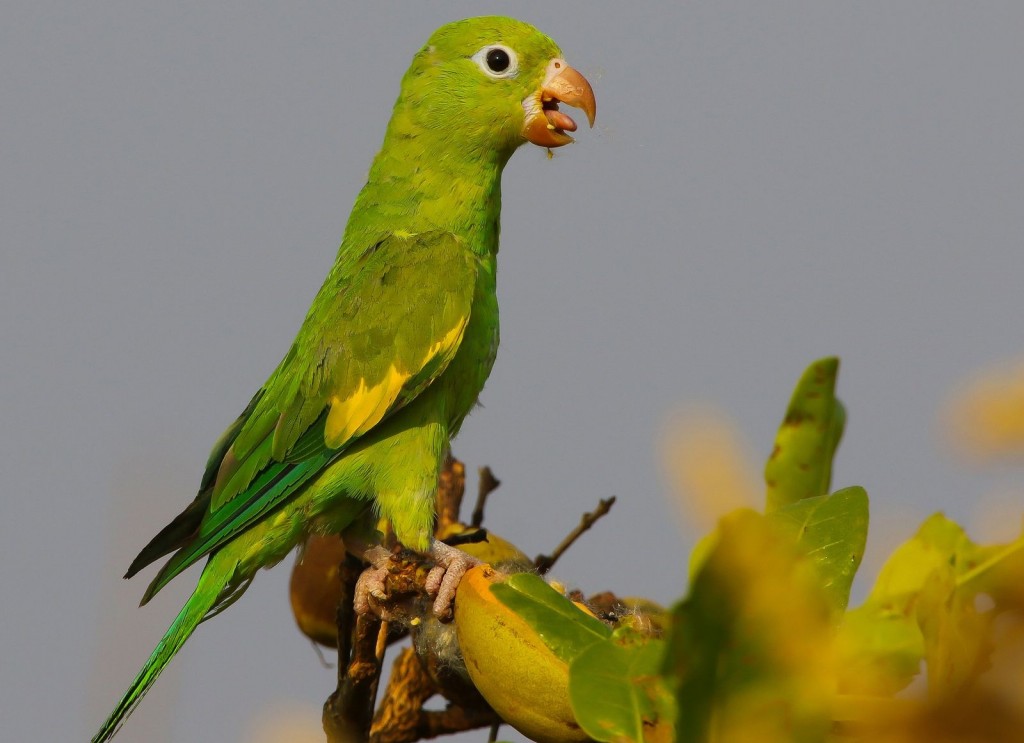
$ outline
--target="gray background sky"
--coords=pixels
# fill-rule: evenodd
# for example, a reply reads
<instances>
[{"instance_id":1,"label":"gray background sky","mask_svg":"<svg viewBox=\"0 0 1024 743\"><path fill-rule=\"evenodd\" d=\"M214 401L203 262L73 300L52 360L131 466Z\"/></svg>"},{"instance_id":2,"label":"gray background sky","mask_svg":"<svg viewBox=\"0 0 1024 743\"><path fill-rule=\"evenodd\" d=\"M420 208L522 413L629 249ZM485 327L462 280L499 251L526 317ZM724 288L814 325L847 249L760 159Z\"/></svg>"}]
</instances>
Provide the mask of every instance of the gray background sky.
<instances>
[{"instance_id":1,"label":"gray background sky","mask_svg":"<svg viewBox=\"0 0 1024 743\"><path fill-rule=\"evenodd\" d=\"M1018 2L726 2L654 6L619 2L378 4L202 2L33 2L6 3L0 19L0 442L3 494L0 524L0 738L11 740L87 740L131 678L195 583L190 571L143 610L134 608L151 572L128 584L119 577L138 548L193 496L209 446L281 358L333 258L348 211L381 139L404 67L435 26L485 11L510 13L540 26L595 84L599 125L549 162L536 147L520 151L506 170L500 279L502 346L494 373L455 450L471 467L489 463L504 483L489 509L488 524L532 553L549 549L601 496L619 495L615 511L563 560L557 574L591 592L607 588L669 601L683 593L686 556L697 534L681 528L658 462L658 440L672 411L695 401L715 402L736 418L760 454L766 454L795 378L809 360L835 352L843 358L840 391L850 413L834 484L864 484L873 498L869 574L883 551L936 507L968 522L989 493L1001 491L1008 524L1019 523L1021 498L1012 471L979 474L958 468L937 442L935 413L948 390L979 366L1020 353L1024 222L1024 5ZM286 600L287 565L259 576L241 603L199 630L118 738L123 742L245 741L279 705L300 704L314 729L333 678L293 626Z\"/></svg>"}]
</instances>

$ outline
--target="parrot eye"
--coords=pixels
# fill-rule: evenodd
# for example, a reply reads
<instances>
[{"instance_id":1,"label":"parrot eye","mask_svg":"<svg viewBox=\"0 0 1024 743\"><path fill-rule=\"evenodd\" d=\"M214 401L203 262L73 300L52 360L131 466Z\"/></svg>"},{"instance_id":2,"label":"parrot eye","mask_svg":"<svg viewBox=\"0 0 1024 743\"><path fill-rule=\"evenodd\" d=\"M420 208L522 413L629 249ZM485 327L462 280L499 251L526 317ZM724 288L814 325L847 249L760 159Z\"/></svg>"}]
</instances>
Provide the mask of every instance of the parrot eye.
<instances>
[{"instance_id":1,"label":"parrot eye","mask_svg":"<svg viewBox=\"0 0 1024 743\"><path fill-rule=\"evenodd\" d=\"M480 49L472 58L477 64L488 76L496 78L507 78L514 77L518 71L518 60L514 51L507 47L499 45L490 45Z\"/></svg>"},{"instance_id":2,"label":"parrot eye","mask_svg":"<svg viewBox=\"0 0 1024 743\"><path fill-rule=\"evenodd\" d=\"M490 49L485 57L488 68L493 71L499 73L505 71L510 65L511 61L508 54L504 49L498 48Z\"/></svg>"}]
</instances>

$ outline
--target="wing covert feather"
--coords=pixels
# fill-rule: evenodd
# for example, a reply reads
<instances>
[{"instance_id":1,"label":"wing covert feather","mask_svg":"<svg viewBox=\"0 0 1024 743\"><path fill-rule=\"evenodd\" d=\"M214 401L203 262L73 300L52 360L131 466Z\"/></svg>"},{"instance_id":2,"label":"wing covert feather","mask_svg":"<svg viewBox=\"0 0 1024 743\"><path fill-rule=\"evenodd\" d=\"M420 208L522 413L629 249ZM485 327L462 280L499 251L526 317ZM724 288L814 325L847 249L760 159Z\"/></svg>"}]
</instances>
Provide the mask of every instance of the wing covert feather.
<instances>
[{"instance_id":1,"label":"wing covert feather","mask_svg":"<svg viewBox=\"0 0 1024 743\"><path fill-rule=\"evenodd\" d=\"M327 449L340 450L412 399L444 369L457 350L469 318L478 264L467 244L448 232L434 232L387 235L363 252L335 265L317 296L292 347L268 381L229 450L225 452L212 497L210 512L215 512L245 490L257 474L270 463L288 460L294 445L326 409L323 444Z\"/></svg>"},{"instance_id":2,"label":"wing covert feather","mask_svg":"<svg viewBox=\"0 0 1024 743\"><path fill-rule=\"evenodd\" d=\"M457 351L470 316L479 262L465 243L448 232L388 235L364 252L337 263L321 289L292 347L260 392L214 450L222 458L215 470L208 468L203 483L212 484L209 505L192 536L161 569L144 596L144 603L183 570L253 525L302 490L352 442L412 400L441 375Z\"/></svg>"}]
</instances>

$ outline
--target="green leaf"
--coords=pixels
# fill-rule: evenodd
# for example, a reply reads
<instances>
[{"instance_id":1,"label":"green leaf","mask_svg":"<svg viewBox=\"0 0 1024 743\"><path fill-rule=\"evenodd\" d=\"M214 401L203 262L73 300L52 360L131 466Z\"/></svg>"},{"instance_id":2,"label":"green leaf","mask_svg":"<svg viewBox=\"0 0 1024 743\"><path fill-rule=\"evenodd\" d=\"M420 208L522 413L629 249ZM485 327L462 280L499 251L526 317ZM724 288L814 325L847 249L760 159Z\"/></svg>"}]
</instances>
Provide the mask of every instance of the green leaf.
<instances>
[{"instance_id":1,"label":"green leaf","mask_svg":"<svg viewBox=\"0 0 1024 743\"><path fill-rule=\"evenodd\" d=\"M845 409L833 395L840 361L835 357L827 357L811 364L799 380L777 434L774 447L765 467L767 491L766 511L770 512L805 498L819 496L829 491L833 458L842 435L845 422Z\"/></svg>"},{"instance_id":2,"label":"green leaf","mask_svg":"<svg viewBox=\"0 0 1024 743\"><path fill-rule=\"evenodd\" d=\"M659 674L665 650L664 641L650 639L624 644L615 637L592 644L573 661L570 667L569 693L574 716L586 734L597 741L622 743L667 738L671 723L671 699Z\"/></svg>"},{"instance_id":3,"label":"green leaf","mask_svg":"<svg viewBox=\"0 0 1024 743\"><path fill-rule=\"evenodd\" d=\"M968 691L975 678L987 669L993 646L989 631L994 611L980 612L975 607L973 592L957 590L956 579L952 569L937 569L932 572L920 593L916 611L917 622L924 639L924 653L928 676L929 695L936 699L952 699Z\"/></svg>"},{"instance_id":4,"label":"green leaf","mask_svg":"<svg viewBox=\"0 0 1024 743\"><path fill-rule=\"evenodd\" d=\"M769 518L792 536L799 548L816 566L820 574L822 587L837 616L846 609L852 583L863 556L867 538L869 514L868 497L862 487L849 487L833 494L804 499L779 508L770 514Z\"/></svg>"},{"instance_id":5,"label":"green leaf","mask_svg":"<svg viewBox=\"0 0 1024 743\"><path fill-rule=\"evenodd\" d=\"M925 655L925 642L915 611L920 594L932 574L946 566L956 553L963 550L969 542L960 527L940 514L935 514L923 523L914 537L898 547L884 564L874 585L863 605L847 613L840 628L837 644L839 651L839 691L850 694L892 694L905 687L918 674Z\"/></svg>"},{"instance_id":6,"label":"green leaf","mask_svg":"<svg viewBox=\"0 0 1024 743\"><path fill-rule=\"evenodd\" d=\"M702 567L708 556L712 552L718 541L718 534L717 530L712 530L699 539L692 550L690 556L688 568L688 577L691 584Z\"/></svg>"},{"instance_id":7,"label":"green leaf","mask_svg":"<svg viewBox=\"0 0 1024 743\"><path fill-rule=\"evenodd\" d=\"M891 694L905 687L919 671L922 659L927 666L929 694L935 698L953 698L962 693L986 666L991 651L989 626L995 614L1007 604L1012 606L1024 575L1024 536L1006 545L980 546L972 542L958 524L936 513L923 522L915 536L896 549L884 565L864 605L846 614L838 636L840 692L859 694ZM976 608L975 600L979 593L986 593L994 600L994 609L983 613Z\"/></svg>"},{"instance_id":8,"label":"green leaf","mask_svg":"<svg viewBox=\"0 0 1024 743\"><path fill-rule=\"evenodd\" d=\"M550 650L564 662L569 663L582 651L592 643L610 637L613 630L599 620L583 611L572 602L534 573L519 573L511 576L503 582L492 585L490 589L495 597L530 625Z\"/></svg>"},{"instance_id":9,"label":"green leaf","mask_svg":"<svg viewBox=\"0 0 1024 743\"><path fill-rule=\"evenodd\" d=\"M1003 598L1009 598L1011 602L1019 600L1021 578L1024 574L1024 534L1011 543L986 546L978 546L971 561L957 577L957 588L984 592L992 597L998 605L1004 603Z\"/></svg>"},{"instance_id":10,"label":"green leaf","mask_svg":"<svg viewBox=\"0 0 1024 743\"><path fill-rule=\"evenodd\" d=\"M997 613L1004 608L1001 600L1007 583L1011 585L1010 593L1017 591L1024 574L1020 560L1024 546L1024 536L1006 545L981 546L971 541L960 526L936 513L924 523L912 543L929 552L933 567L919 588L914 613L924 639L924 654L927 671L929 695L936 699L954 699L966 692L980 674L987 669L993 647L990 626ZM989 593L995 606L981 612L974 601L981 592Z\"/></svg>"},{"instance_id":11,"label":"green leaf","mask_svg":"<svg viewBox=\"0 0 1024 743\"><path fill-rule=\"evenodd\" d=\"M918 675L924 654L924 639L914 616L893 610L883 604L867 603L862 606L847 612L840 626L837 641L838 690L845 694L876 696L889 696L903 689Z\"/></svg>"}]
</instances>

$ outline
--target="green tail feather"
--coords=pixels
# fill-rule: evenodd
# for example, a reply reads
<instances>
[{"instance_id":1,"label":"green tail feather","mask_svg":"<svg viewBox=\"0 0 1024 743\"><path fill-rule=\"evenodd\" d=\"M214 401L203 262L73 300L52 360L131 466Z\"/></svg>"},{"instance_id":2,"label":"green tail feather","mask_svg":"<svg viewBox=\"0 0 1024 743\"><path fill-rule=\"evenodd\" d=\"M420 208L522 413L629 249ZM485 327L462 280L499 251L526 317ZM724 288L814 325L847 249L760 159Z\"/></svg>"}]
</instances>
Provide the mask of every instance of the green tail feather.
<instances>
[{"instance_id":1,"label":"green tail feather","mask_svg":"<svg viewBox=\"0 0 1024 743\"><path fill-rule=\"evenodd\" d=\"M91 743L103 743L113 737L123 722L132 712L156 680L164 668L207 615L215 606L224 586L224 577L217 571L205 569L195 590L166 632L130 686L93 739Z\"/></svg>"}]
</instances>

